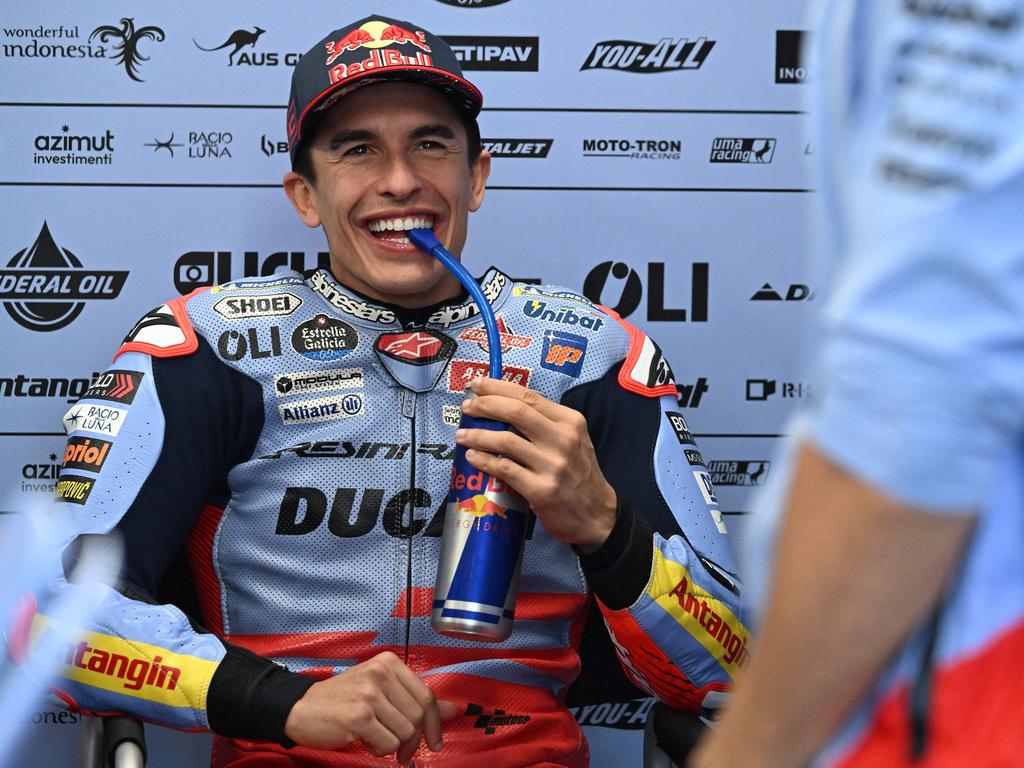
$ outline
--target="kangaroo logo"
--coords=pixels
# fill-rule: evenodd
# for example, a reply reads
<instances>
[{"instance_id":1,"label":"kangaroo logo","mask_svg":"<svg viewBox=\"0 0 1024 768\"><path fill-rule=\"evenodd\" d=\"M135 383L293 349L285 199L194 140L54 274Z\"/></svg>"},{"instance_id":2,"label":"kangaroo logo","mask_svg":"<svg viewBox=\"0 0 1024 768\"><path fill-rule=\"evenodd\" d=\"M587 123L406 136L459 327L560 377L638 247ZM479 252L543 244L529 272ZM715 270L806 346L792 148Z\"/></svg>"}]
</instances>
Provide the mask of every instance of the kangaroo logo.
<instances>
[{"instance_id":1,"label":"kangaroo logo","mask_svg":"<svg viewBox=\"0 0 1024 768\"><path fill-rule=\"evenodd\" d=\"M150 39L160 43L166 38L163 30L155 26L147 26L136 29L133 18L126 18L120 19L122 25L120 29L112 25L101 25L93 30L89 38L90 43L97 35L102 43L106 43L112 38L119 38L121 42L114 48L117 54L114 58L115 64L124 64L126 72L130 78L138 82L143 82L136 71L141 61L147 61L148 57L142 55L138 49L139 42L144 39Z\"/></svg>"},{"instance_id":2,"label":"kangaroo logo","mask_svg":"<svg viewBox=\"0 0 1024 768\"><path fill-rule=\"evenodd\" d=\"M233 65L233 58L244 46L249 45L254 47L258 39L266 30L256 26L252 32L245 29L240 29L236 30L229 36L225 42L218 46L213 48L205 48L201 46L193 39L194 44L201 50L209 52L220 50L233 45L234 49L229 54L229 66Z\"/></svg>"}]
</instances>

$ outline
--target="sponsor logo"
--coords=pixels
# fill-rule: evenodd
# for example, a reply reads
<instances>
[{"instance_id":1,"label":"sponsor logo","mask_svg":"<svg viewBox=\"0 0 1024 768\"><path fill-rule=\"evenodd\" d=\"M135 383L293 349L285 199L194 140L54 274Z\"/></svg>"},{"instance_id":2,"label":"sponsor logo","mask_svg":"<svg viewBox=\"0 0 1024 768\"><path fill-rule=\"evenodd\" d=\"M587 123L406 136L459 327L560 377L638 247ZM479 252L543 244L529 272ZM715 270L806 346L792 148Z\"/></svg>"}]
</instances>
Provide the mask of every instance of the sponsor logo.
<instances>
[{"instance_id":1,"label":"sponsor logo","mask_svg":"<svg viewBox=\"0 0 1024 768\"><path fill-rule=\"evenodd\" d=\"M190 251L183 254L176 261L173 274L175 288L182 296L199 288L219 284L219 290L234 290L247 288L268 289L284 285L302 283L301 278L282 278L283 282L247 283L237 279L273 275L278 269L287 268L300 273L307 270L306 255L303 251L277 251L263 257L256 251L243 251L241 270L233 268L231 251ZM315 267L328 268L330 264L329 252L318 252Z\"/></svg>"},{"instance_id":2,"label":"sponsor logo","mask_svg":"<svg viewBox=\"0 0 1024 768\"><path fill-rule=\"evenodd\" d=\"M685 408L695 408L699 406L703 395L709 391L709 386L705 377L698 377L694 384L676 384L678 407Z\"/></svg>"},{"instance_id":3,"label":"sponsor logo","mask_svg":"<svg viewBox=\"0 0 1024 768\"><path fill-rule=\"evenodd\" d=\"M553 144L553 139L545 139L481 138L481 144L483 149L489 152L492 157L499 158L546 158Z\"/></svg>"},{"instance_id":4,"label":"sponsor logo","mask_svg":"<svg viewBox=\"0 0 1024 768\"><path fill-rule=\"evenodd\" d=\"M565 301L574 301L593 308L594 304L589 299L575 292L566 290L548 290L525 285L518 285L513 288L512 293L513 296L536 296L551 299L557 299ZM525 280L517 279L519 283ZM533 282L539 282L538 279Z\"/></svg>"},{"instance_id":5,"label":"sponsor logo","mask_svg":"<svg viewBox=\"0 0 1024 768\"><path fill-rule=\"evenodd\" d=\"M58 453L49 453L48 462L42 463L29 463L22 466L21 471L22 480L20 490L24 493L46 492L52 494L55 490L55 481L58 477L61 468L58 463ZM37 482L41 480L50 482Z\"/></svg>"},{"instance_id":6,"label":"sponsor logo","mask_svg":"<svg viewBox=\"0 0 1024 768\"><path fill-rule=\"evenodd\" d=\"M194 159L230 158L232 157L229 145L233 142L233 136L230 132L218 131L189 131L188 136L189 147L188 152L188 157Z\"/></svg>"},{"instance_id":7,"label":"sponsor logo","mask_svg":"<svg viewBox=\"0 0 1024 768\"><path fill-rule=\"evenodd\" d=\"M477 36L443 36L444 40L448 43L464 71L539 71L539 37Z\"/></svg>"},{"instance_id":8,"label":"sponsor logo","mask_svg":"<svg viewBox=\"0 0 1024 768\"><path fill-rule=\"evenodd\" d=\"M741 138L719 137L713 140L709 161L713 163L758 164L771 164L776 144L776 138Z\"/></svg>"},{"instance_id":9,"label":"sponsor logo","mask_svg":"<svg viewBox=\"0 0 1024 768\"><path fill-rule=\"evenodd\" d=\"M245 280L233 281L217 286L212 286L210 289L211 294L240 290L271 290L282 287L300 285L304 280L298 276L283 276L278 278L270 280Z\"/></svg>"},{"instance_id":10,"label":"sponsor logo","mask_svg":"<svg viewBox=\"0 0 1024 768\"><path fill-rule=\"evenodd\" d=\"M303 424L342 419L364 414L364 396L358 392L351 394L325 397L279 405L278 408L283 424Z\"/></svg>"},{"instance_id":11,"label":"sponsor logo","mask_svg":"<svg viewBox=\"0 0 1024 768\"><path fill-rule=\"evenodd\" d=\"M164 663L164 658L157 654L150 660L146 658L131 658L125 655L90 646L87 642L82 641L74 645L69 644L65 660L66 665L122 680L124 688L137 691L145 687L163 688L169 691L175 690L181 675L181 669Z\"/></svg>"},{"instance_id":12,"label":"sponsor logo","mask_svg":"<svg viewBox=\"0 0 1024 768\"><path fill-rule=\"evenodd\" d=\"M90 43L80 43L80 34L78 25L66 27L62 25L51 27L40 25L34 27L3 27L2 31L6 39L12 42L5 42L2 47L3 56L10 58L36 58L63 59L106 58L106 49L100 45L94 45Z\"/></svg>"},{"instance_id":13,"label":"sponsor logo","mask_svg":"<svg viewBox=\"0 0 1024 768\"><path fill-rule=\"evenodd\" d=\"M710 461L707 466L712 482L719 486L748 486L764 484L767 478L771 462L763 460L745 460L741 461L723 460Z\"/></svg>"},{"instance_id":14,"label":"sponsor logo","mask_svg":"<svg viewBox=\"0 0 1024 768\"><path fill-rule=\"evenodd\" d=\"M648 139L583 139L582 144L583 157L607 157L637 159L672 160L677 160L681 159L682 142L678 140Z\"/></svg>"},{"instance_id":15,"label":"sponsor logo","mask_svg":"<svg viewBox=\"0 0 1024 768\"><path fill-rule=\"evenodd\" d=\"M265 329L250 328L245 331L228 330L222 333L218 340L217 347L218 352L223 359L233 362L239 361L248 356L254 359L261 359L282 356L280 329L276 326L271 326L269 330L270 341L268 346L265 340L261 341L260 334Z\"/></svg>"},{"instance_id":16,"label":"sponsor logo","mask_svg":"<svg viewBox=\"0 0 1024 768\"><path fill-rule=\"evenodd\" d=\"M727 613L727 608L698 587L692 587L688 578L684 576L670 591L669 595L676 598L679 607L703 628L722 650L722 661L742 669L749 662L750 654L748 649L749 635L744 626L731 613Z\"/></svg>"},{"instance_id":17,"label":"sponsor logo","mask_svg":"<svg viewBox=\"0 0 1024 768\"><path fill-rule=\"evenodd\" d=\"M63 418L65 432L69 434L83 431L99 433L113 437L117 435L128 412L126 409L109 406L98 406L85 404L72 406Z\"/></svg>"},{"instance_id":18,"label":"sponsor logo","mask_svg":"<svg viewBox=\"0 0 1024 768\"><path fill-rule=\"evenodd\" d=\"M666 384L675 384L673 371L658 345L649 337L645 336L641 349L636 361L628 374L631 379L641 385L650 388L654 388Z\"/></svg>"},{"instance_id":19,"label":"sponsor logo","mask_svg":"<svg viewBox=\"0 0 1024 768\"><path fill-rule=\"evenodd\" d=\"M588 342L586 337L564 332L550 330L545 332L541 366L546 369L558 372L577 379L581 374Z\"/></svg>"},{"instance_id":20,"label":"sponsor logo","mask_svg":"<svg viewBox=\"0 0 1024 768\"><path fill-rule=\"evenodd\" d=\"M73 435L67 440L62 468L67 469L87 470L93 472L99 472L105 461L112 443L98 438L92 438Z\"/></svg>"},{"instance_id":21,"label":"sponsor logo","mask_svg":"<svg viewBox=\"0 0 1024 768\"><path fill-rule=\"evenodd\" d=\"M81 505L86 503L92 491L95 479L61 473L60 478L56 481L55 496L56 501L63 501Z\"/></svg>"},{"instance_id":22,"label":"sponsor logo","mask_svg":"<svg viewBox=\"0 0 1024 768\"><path fill-rule=\"evenodd\" d=\"M226 297L216 302L213 307L214 311L229 320L259 317L286 316L291 314L302 305L302 300L291 293L277 293L273 294L250 297Z\"/></svg>"},{"instance_id":23,"label":"sponsor logo","mask_svg":"<svg viewBox=\"0 0 1024 768\"><path fill-rule=\"evenodd\" d=\"M221 44L210 47L201 46L194 37L193 42L196 48L208 53L227 51L227 66L278 66L282 64L286 66L296 66L301 54L294 52L270 51L256 51L257 43L266 30L258 26L254 26L252 30L242 28L234 30ZM242 48L251 48L247 52Z\"/></svg>"},{"instance_id":24,"label":"sponsor logo","mask_svg":"<svg viewBox=\"0 0 1024 768\"><path fill-rule=\"evenodd\" d=\"M57 711L37 711L32 713L26 718L25 723L32 725L61 725L78 724L83 716L81 713L73 712L65 710Z\"/></svg>"},{"instance_id":25,"label":"sponsor logo","mask_svg":"<svg viewBox=\"0 0 1024 768\"><path fill-rule=\"evenodd\" d=\"M502 4L510 0L438 0L438 1L451 6L467 8L475 8L490 7Z\"/></svg>"},{"instance_id":26,"label":"sponsor logo","mask_svg":"<svg viewBox=\"0 0 1024 768\"><path fill-rule=\"evenodd\" d=\"M266 460L276 460L287 454L302 458L325 458L329 459L348 458L375 460L403 460L410 447L410 443L364 442L358 445L348 441L318 441L304 442L258 458ZM432 443L420 443L414 453L439 460L449 462L454 458L455 452L454 446Z\"/></svg>"},{"instance_id":27,"label":"sponsor logo","mask_svg":"<svg viewBox=\"0 0 1024 768\"><path fill-rule=\"evenodd\" d=\"M781 382L781 391L777 380L759 379L746 379L746 401L766 401L780 391L783 398L792 399L813 398L813 389L811 384L803 382Z\"/></svg>"},{"instance_id":28,"label":"sponsor logo","mask_svg":"<svg viewBox=\"0 0 1024 768\"><path fill-rule=\"evenodd\" d=\"M709 508L710 515L718 531L723 534L727 534L727 529L722 518L721 512L717 507L719 502L715 494L714 486L709 473L703 470L691 470L694 478Z\"/></svg>"},{"instance_id":29,"label":"sponsor logo","mask_svg":"<svg viewBox=\"0 0 1024 768\"><path fill-rule=\"evenodd\" d=\"M134 343L147 344L161 348L168 348L185 343L186 338L169 306L165 304L152 310L140 319L123 340L123 344Z\"/></svg>"},{"instance_id":30,"label":"sponsor logo","mask_svg":"<svg viewBox=\"0 0 1024 768\"><path fill-rule=\"evenodd\" d=\"M801 56L805 31L799 30L776 30L775 78L775 82L785 84L803 84L809 82L807 70L803 64Z\"/></svg>"},{"instance_id":31,"label":"sponsor logo","mask_svg":"<svg viewBox=\"0 0 1024 768\"><path fill-rule=\"evenodd\" d=\"M363 368L344 368L313 371L294 372L275 376L275 392L278 397L286 397L314 392L363 387L364 382Z\"/></svg>"},{"instance_id":32,"label":"sponsor logo","mask_svg":"<svg viewBox=\"0 0 1024 768\"><path fill-rule=\"evenodd\" d=\"M412 66L433 67L433 61L424 31L411 31L398 25L388 25L381 21L368 21L339 40L327 42L325 65L331 68L329 72L330 82L335 83L365 71L393 66ZM351 61L352 57L344 54L357 51L363 48L369 49L366 59ZM343 55L348 60L335 63ZM329 99L324 106L331 104Z\"/></svg>"},{"instance_id":33,"label":"sponsor logo","mask_svg":"<svg viewBox=\"0 0 1024 768\"><path fill-rule=\"evenodd\" d=\"M5 269L0 269L0 300L9 315L20 325L28 330L44 332L62 329L75 320L81 313L88 301L117 299L128 276L128 271L106 271L85 270L77 257L70 250L57 246L45 221L34 243L13 256Z\"/></svg>"},{"instance_id":34,"label":"sponsor logo","mask_svg":"<svg viewBox=\"0 0 1024 768\"><path fill-rule=\"evenodd\" d=\"M451 426L458 426L460 423L462 414L460 406L444 404L446 405L442 405L442 418L444 423Z\"/></svg>"},{"instance_id":35,"label":"sponsor logo","mask_svg":"<svg viewBox=\"0 0 1024 768\"><path fill-rule=\"evenodd\" d=\"M109 25L102 25L95 28L90 35L89 42L98 39L101 44L113 43L110 57L115 64L123 64L127 75L136 82L144 82L138 75L138 70L142 61L147 61L149 57L142 54L140 46L141 41L148 40L158 43L166 39L163 30L155 26L136 27L133 18L120 18L120 27ZM104 57L107 57L108 50L104 49Z\"/></svg>"},{"instance_id":36,"label":"sponsor logo","mask_svg":"<svg viewBox=\"0 0 1024 768\"><path fill-rule=\"evenodd\" d=\"M626 40L609 40L596 43L579 71L594 69L610 69L643 74L698 69L703 65L716 42L703 37L694 40L666 37L653 44Z\"/></svg>"},{"instance_id":37,"label":"sponsor logo","mask_svg":"<svg viewBox=\"0 0 1024 768\"><path fill-rule=\"evenodd\" d=\"M86 399L97 399L118 402L128 405L132 403L137 393L139 385L145 375L140 372L114 369L97 376L83 396Z\"/></svg>"},{"instance_id":38,"label":"sponsor logo","mask_svg":"<svg viewBox=\"0 0 1024 768\"><path fill-rule=\"evenodd\" d=\"M479 313L479 309L474 301L469 301L460 305L447 305L437 310L428 318L427 323L447 327L473 317ZM484 296L491 305L498 297L508 281L508 277L497 271L493 278L481 286Z\"/></svg>"},{"instance_id":39,"label":"sponsor logo","mask_svg":"<svg viewBox=\"0 0 1024 768\"><path fill-rule=\"evenodd\" d=\"M50 165L112 165L114 153L114 136L110 128L100 135L72 134L69 125L63 124L59 133L50 135L44 134L37 135L33 142L34 151L33 164Z\"/></svg>"},{"instance_id":40,"label":"sponsor logo","mask_svg":"<svg viewBox=\"0 0 1024 768\"><path fill-rule=\"evenodd\" d=\"M469 385L475 378L489 376L489 364L481 362L455 359L451 362L448 381L448 390L452 392L464 393ZM504 365L502 375L503 380L518 384L524 387L528 387L531 372L529 369Z\"/></svg>"},{"instance_id":41,"label":"sponsor logo","mask_svg":"<svg viewBox=\"0 0 1024 768\"><path fill-rule=\"evenodd\" d=\"M313 290L322 296L335 308L345 313L364 320L389 325L396 321L396 317L393 311L379 307L348 295L342 292L321 272L315 272L308 281Z\"/></svg>"},{"instance_id":42,"label":"sponsor logo","mask_svg":"<svg viewBox=\"0 0 1024 768\"><path fill-rule=\"evenodd\" d=\"M578 326L584 329L596 331L600 330L605 321L596 312L586 315L576 313L572 308L563 306L551 307L547 302L534 299L530 299L523 306L522 311L525 316L545 321L572 326Z\"/></svg>"},{"instance_id":43,"label":"sponsor logo","mask_svg":"<svg viewBox=\"0 0 1024 768\"><path fill-rule=\"evenodd\" d=\"M688 449L684 451L684 453L690 466L705 466L705 462L700 452L695 450Z\"/></svg>"},{"instance_id":44,"label":"sponsor logo","mask_svg":"<svg viewBox=\"0 0 1024 768\"><path fill-rule=\"evenodd\" d=\"M451 338L439 332L430 330L419 330L408 332L380 334L375 345L380 352L390 358L413 365L422 366L446 360L453 354L456 344Z\"/></svg>"},{"instance_id":45,"label":"sponsor logo","mask_svg":"<svg viewBox=\"0 0 1024 768\"><path fill-rule=\"evenodd\" d=\"M530 715L515 715L506 713L504 709L496 709L490 713L486 712L482 706L468 702L464 715L475 717L473 728L483 729L485 735L491 735L500 727L524 725L532 719Z\"/></svg>"},{"instance_id":46,"label":"sponsor logo","mask_svg":"<svg viewBox=\"0 0 1024 768\"><path fill-rule=\"evenodd\" d=\"M705 262L695 262L691 264L691 288L689 309L666 307L666 287L665 264L661 262L650 262L647 266L647 308L646 317L648 321L706 322L708 318L709 276L709 264ZM638 307L645 291L644 284L636 270L622 262L605 261L591 269L584 281L582 293L591 301L609 307L624 318L630 316ZM619 298L614 304L605 297L606 291L611 293L609 282L619 282Z\"/></svg>"},{"instance_id":47,"label":"sponsor logo","mask_svg":"<svg viewBox=\"0 0 1024 768\"><path fill-rule=\"evenodd\" d=\"M570 708L570 712L581 726L598 726L623 730L640 730L644 728L651 709L657 700L653 698L645 698L625 702L593 704Z\"/></svg>"},{"instance_id":48,"label":"sponsor logo","mask_svg":"<svg viewBox=\"0 0 1024 768\"><path fill-rule=\"evenodd\" d=\"M665 413L668 421L680 444L695 444L694 438L682 413L669 411Z\"/></svg>"},{"instance_id":49,"label":"sponsor logo","mask_svg":"<svg viewBox=\"0 0 1024 768\"><path fill-rule=\"evenodd\" d=\"M1000 12L996 11L992 12L968 0L904 0L903 7L908 13L927 18L939 20L954 24L961 24L978 26L988 31L1002 33L1013 31L1019 26L1021 18L1018 12L1007 7L1005 11Z\"/></svg>"},{"instance_id":50,"label":"sponsor logo","mask_svg":"<svg viewBox=\"0 0 1024 768\"><path fill-rule=\"evenodd\" d=\"M358 335L352 326L340 320L320 314L296 327L291 336L292 348L302 356L316 361L330 361L339 359L350 353L358 345Z\"/></svg>"},{"instance_id":51,"label":"sponsor logo","mask_svg":"<svg viewBox=\"0 0 1024 768\"><path fill-rule=\"evenodd\" d=\"M29 378L23 374L18 374L13 378L0 378L0 396L5 397L64 398L70 404L80 399L89 387L91 383L100 374L93 372L93 379L48 377Z\"/></svg>"},{"instance_id":52,"label":"sponsor logo","mask_svg":"<svg viewBox=\"0 0 1024 768\"><path fill-rule=\"evenodd\" d=\"M173 159L174 155L174 148L179 148L184 146L184 144L174 141L176 135L172 132L169 138L164 141L154 137L153 141L146 143L142 146L153 147L155 153L156 152L162 149L166 150Z\"/></svg>"},{"instance_id":53,"label":"sponsor logo","mask_svg":"<svg viewBox=\"0 0 1024 768\"><path fill-rule=\"evenodd\" d=\"M289 151L288 141L284 140L275 140L269 139L265 134L261 135L260 148L263 153L268 157L272 157L280 154L287 155Z\"/></svg>"},{"instance_id":54,"label":"sponsor logo","mask_svg":"<svg viewBox=\"0 0 1024 768\"><path fill-rule=\"evenodd\" d=\"M500 314L496 319L496 323L499 333L500 343L502 351L506 353L512 349L526 349L534 342L532 337L516 335ZM458 339L475 342L483 352L489 353L489 345L486 330L483 326L475 326L465 330L460 335Z\"/></svg>"},{"instance_id":55,"label":"sponsor logo","mask_svg":"<svg viewBox=\"0 0 1024 768\"><path fill-rule=\"evenodd\" d=\"M795 301L814 300L815 296L814 292L806 284L790 284L785 293L785 297L775 290L770 283L765 283L749 300L754 301Z\"/></svg>"}]
</instances>

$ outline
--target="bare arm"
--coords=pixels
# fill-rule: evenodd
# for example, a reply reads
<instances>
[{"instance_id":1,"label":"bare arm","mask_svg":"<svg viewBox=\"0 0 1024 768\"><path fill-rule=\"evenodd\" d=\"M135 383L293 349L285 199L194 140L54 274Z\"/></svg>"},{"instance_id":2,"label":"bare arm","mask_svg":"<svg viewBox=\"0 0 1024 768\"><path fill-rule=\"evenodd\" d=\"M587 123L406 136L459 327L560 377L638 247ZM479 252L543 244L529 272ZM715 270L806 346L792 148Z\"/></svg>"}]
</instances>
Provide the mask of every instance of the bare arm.
<instances>
[{"instance_id":1,"label":"bare arm","mask_svg":"<svg viewBox=\"0 0 1024 768\"><path fill-rule=\"evenodd\" d=\"M958 562L973 527L972 516L937 515L896 501L840 469L812 447L804 447L798 460L781 535L770 596L755 656L738 685L718 731L698 750L690 764L692 768L802 766L820 749L899 646L928 614Z\"/></svg>"}]
</instances>

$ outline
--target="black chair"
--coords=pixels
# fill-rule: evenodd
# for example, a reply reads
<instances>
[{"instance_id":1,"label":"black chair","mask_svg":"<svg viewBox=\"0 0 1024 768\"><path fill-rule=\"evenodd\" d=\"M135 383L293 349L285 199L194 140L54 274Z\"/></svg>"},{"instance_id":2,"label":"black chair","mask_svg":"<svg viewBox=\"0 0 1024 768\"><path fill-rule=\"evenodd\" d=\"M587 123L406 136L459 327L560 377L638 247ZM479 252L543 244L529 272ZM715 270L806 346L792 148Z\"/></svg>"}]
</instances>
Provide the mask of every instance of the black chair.
<instances>
[{"instance_id":1,"label":"black chair","mask_svg":"<svg viewBox=\"0 0 1024 768\"><path fill-rule=\"evenodd\" d=\"M80 752L82 768L145 768L147 753L143 723L129 716L120 715L107 717L90 716L83 718L82 743Z\"/></svg>"},{"instance_id":2,"label":"black chair","mask_svg":"<svg viewBox=\"0 0 1024 768\"><path fill-rule=\"evenodd\" d=\"M706 721L697 715L671 709L661 702L657 702L652 708L645 725L644 744L644 768L683 768L691 751L710 729Z\"/></svg>"}]
</instances>

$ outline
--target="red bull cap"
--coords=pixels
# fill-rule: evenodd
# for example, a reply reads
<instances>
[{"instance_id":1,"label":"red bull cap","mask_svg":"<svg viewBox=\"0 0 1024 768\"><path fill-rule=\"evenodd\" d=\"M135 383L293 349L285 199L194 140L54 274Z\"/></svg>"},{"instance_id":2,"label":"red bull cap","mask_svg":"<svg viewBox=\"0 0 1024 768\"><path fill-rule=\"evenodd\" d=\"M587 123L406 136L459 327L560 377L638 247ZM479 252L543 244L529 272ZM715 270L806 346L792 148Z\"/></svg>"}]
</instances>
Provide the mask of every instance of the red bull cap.
<instances>
[{"instance_id":1,"label":"red bull cap","mask_svg":"<svg viewBox=\"0 0 1024 768\"><path fill-rule=\"evenodd\" d=\"M443 91L454 104L474 118L482 108L483 97L479 90L464 78L457 58L444 40L410 22L373 15L330 33L301 57L292 75L291 90L286 119L290 153L293 161L299 144L310 136L321 114L341 98L359 87L388 79L421 82Z\"/></svg>"}]
</instances>

